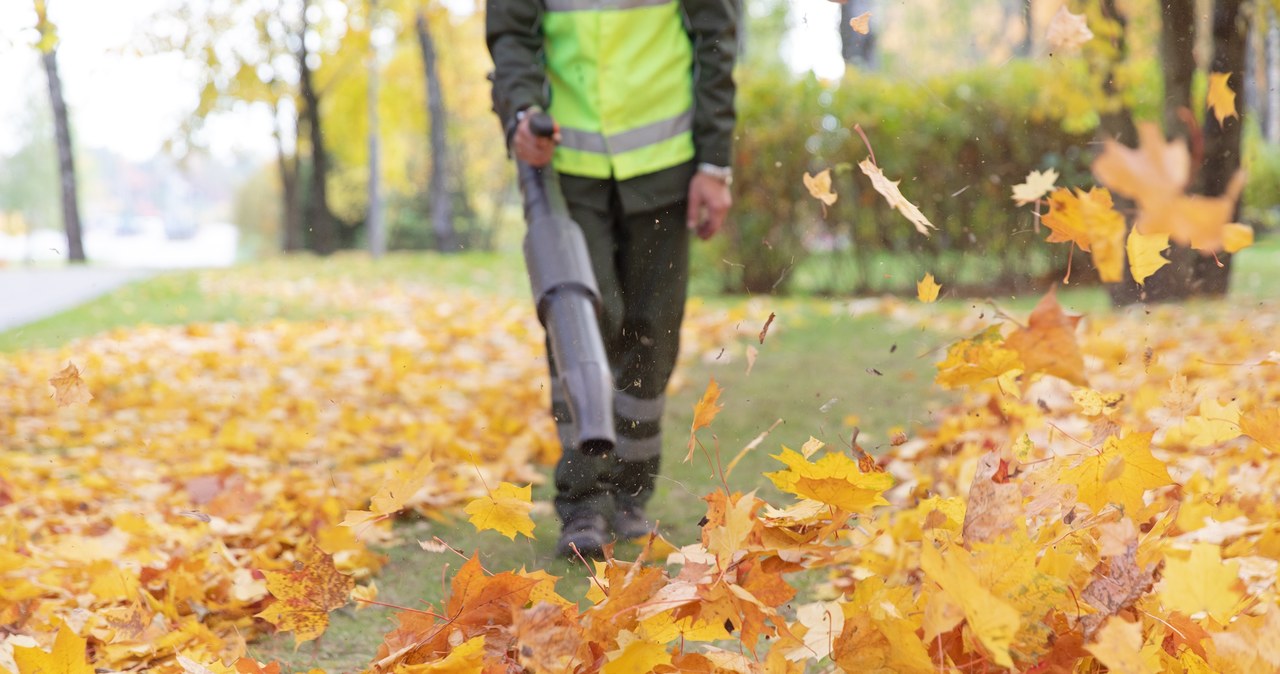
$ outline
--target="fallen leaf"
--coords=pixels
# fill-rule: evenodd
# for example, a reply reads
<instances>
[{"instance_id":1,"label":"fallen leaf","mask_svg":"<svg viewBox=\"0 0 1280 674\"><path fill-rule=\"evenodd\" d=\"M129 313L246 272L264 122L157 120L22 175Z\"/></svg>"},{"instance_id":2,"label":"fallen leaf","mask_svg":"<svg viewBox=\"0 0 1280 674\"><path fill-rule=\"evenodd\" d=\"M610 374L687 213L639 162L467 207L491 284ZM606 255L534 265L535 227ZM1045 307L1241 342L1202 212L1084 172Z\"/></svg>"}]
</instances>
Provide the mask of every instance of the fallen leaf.
<instances>
[{"instance_id":1,"label":"fallen leaf","mask_svg":"<svg viewBox=\"0 0 1280 674\"><path fill-rule=\"evenodd\" d=\"M961 608L965 620L976 638L990 654L992 661L1004 667L1013 667L1013 661L1009 650L1021 623L1018 611L983 587L972 566L972 557L962 548L952 547L945 557L930 543L926 542L922 547L920 569L947 594Z\"/></svg>"},{"instance_id":2,"label":"fallen leaf","mask_svg":"<svg viewBox=\"0 0 1280 674\"><path fill-rule=\"evenodd\" d=\"M1209 76L1209 83L1207 97L1207 107L1213 110L1216 119L1221 127L1228 117L1239 117L1235 103L1236 95L1228 83L1232 73L1211 72Z\"/></svg>"},{"instance_id":3,"label":"fallen leaf","mask_svg":"<svg viewBox=\"0 0 1280 674\"><path fill-rule=\"evenodd\" d=\"M1121 438L1107 437L1101 452L1087 455L1081 462L1061 474L1061 482L1076 485L1079 502L1086 504L1096 513L1105 505L1112 503L1122 506L1127 514L1137 513L1142 507L1144 494L1148 490L1172 484L1172 480L1164 463L1152 456L1150 451L1151 433L1131 433Z\"/></svg>"},{"instance_id":4,"label":"fallen leaf","mask_svg":"<svg viewBox=\"0 0 1280 674\"><path fill-rule=\"evenodd\" d=\"M1046 34L1046 41L1052 49L1069 52L1076 51L1095 36L1088 27L1085 15L1070 13L1064 4L1051 19Z\"/></svg>"},{"instance_id":5,"label":"fallen leaf","mask_svg":"<svg viewBox=\"0 0 1280 674\"><path fill-rule=\"evenodd\" d=\"M1097 641L1084 647L1103 665L1116 674L1155 674L1160 671L1158 667L1152 665L1142 652L1143 642L1141 624L1129 622L1119 617L1111 617L1097 633Z\"/></svg>"},{"instance_id":6,"label":"fallen leaf","mask_svg":"<svg viewBox=\"0 0 1280 674\"><path fill-rule=\"evenodd\" d=\"M79 370L73 363L69 364L48 381L54 387L54 396L56 403L60 406L65 406L77 403L86 403L93 399L86 383L81 379Z\"/></svg>"},{"instance_id":7,"label":"fallen leaf","mask_svg":"<svg viewBox=\"0 0 1280 674\"><path fill-rule=\"evenodd\" d=\"M14 646L13 651L13 659L18 668L16 674L94 674L95 670L87 661L86 654L87 641L76 633L65 624L61 624L57 631L52 650L47 652L36 647Z\"/></svg>"},{"instance_id":8,"label":"fallen leaf","mask_svg":"<svg viewBox=\"0 0 1280 674\"><path fill-rule=\"evenodd\" d=\"M531 501L531 484L520 487L503 481L492 493L474 500L467 505L464 511L470 516L469 520L478 531L495 530L513 540L517 532L533 540L535 525L529 515L533 508Z\"/></svg>"},{"instance_id":9,"label":"fallen leaf","mask_svg":"<svg viewBox=\"0 0 1280 674\"><path fill-rule=\"evenodd\" d=\"M345 606L349 602L355 583L353 577L340 573L334 565L333 557L320 549L313 540L308 539L296 550L297 558L294 568L287 571L263 570L268 589L275 600L256 616L274 624L280 631L293 631L297 644L318 638L329 625L329 611Z\"/></svg>"},{"instance_id":10,"label":"fallen leaf","mask_svg":"<svg viewBox=\"0 0 1280 674\"><path fill-rule=\"evenodd\" d=\"M1017 206L1022 206L1039 200L1051 191L1059 176L1058 172L1051 168L1044 171L1031 171L1027 176L1024 182L1013 187L1012 198Z\"/></svg>"},{"instance_id":11,"label":"fallen leaf","mask_svg":"<svg viewBox=\"0 0 1280 674\"><path fill-rule=\"evenodd\" d=\"M936 229L918 208L904 197L899 190L898 185L900 181L890 181L869 157L860 162L859 166L863 173L869 177L875 190L883 196L892 208L896 209L914 225L917 231L925 236L929 236L929 229Z\"/></svg>"},{"instance_id":12,"label":"fallen leaf","mask_svg":"<svg viewBox=\"0 0 1280 674\"><path fill-rule=\"evenodd\" d=\"M1275 407L1259 407L1241 415L1239 423L1241 434L1246 435L1273 452L1280 452L1280 410Z\"/></svg>"},{"instance_id":13,"label":"fallen leaf","mask_svg":"<svg viewBox=\"0 0 1280 674\"><path fill-rule=\"evenodd\" d=\"M927 273L924 278L917 283L917 296L920 301L926 303L931 303L936 301L941 287L935 280L931 273Z\"/></svg>"},{"instance_id":14,"label":"fallen leaf","mask_svg":"<svg viewBox=\"0 0 1280 674\"><path fill-rule=\"evenodd\" d=\"M1240 589L1239 562L1222 560L1220 545L1209 543L1197 543L1191 549L1189 557L1185 560L1171 556L1167 558L1159 593L1161 603L1168 609L1192 615L1203 611L1220 623L1227 624L1242 599Z\"/></svg>"}]
</instances>

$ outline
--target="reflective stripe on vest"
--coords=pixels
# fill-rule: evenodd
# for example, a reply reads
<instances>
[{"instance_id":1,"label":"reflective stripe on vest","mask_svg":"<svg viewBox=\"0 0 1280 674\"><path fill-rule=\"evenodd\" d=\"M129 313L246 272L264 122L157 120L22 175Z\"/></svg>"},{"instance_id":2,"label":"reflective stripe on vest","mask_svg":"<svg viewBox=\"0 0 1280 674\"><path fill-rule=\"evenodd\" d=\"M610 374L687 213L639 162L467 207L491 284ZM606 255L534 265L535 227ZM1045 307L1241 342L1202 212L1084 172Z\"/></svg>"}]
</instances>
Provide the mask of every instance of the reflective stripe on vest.
<instances>
[{"instance_id":1,"label":"reflective stripe on vest","mask_svg":"<svg viewBox=\"0 0 1280 674\"><path fill-rule=\"evenodd\" d=\"M548 79L551 85L550 114L559 122L562 141L555 154L555 167L566 174L623 180L678 165L693 158L692 125L692 45L687 34L678 0L548 0L543 22Z\"/></svg>"}]
</instances>

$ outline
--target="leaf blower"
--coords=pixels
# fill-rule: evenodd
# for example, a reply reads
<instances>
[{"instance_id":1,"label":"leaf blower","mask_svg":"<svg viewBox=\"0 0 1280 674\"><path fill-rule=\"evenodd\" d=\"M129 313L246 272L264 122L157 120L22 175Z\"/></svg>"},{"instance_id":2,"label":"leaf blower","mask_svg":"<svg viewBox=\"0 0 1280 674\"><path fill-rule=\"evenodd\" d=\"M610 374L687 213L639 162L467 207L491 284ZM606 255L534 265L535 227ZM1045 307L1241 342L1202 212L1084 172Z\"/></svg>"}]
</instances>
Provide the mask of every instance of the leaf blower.
<instances>
[{"instance_id":1,"label":"leaf blower","mask_svg":"<svg viewBox=\"0 0 1280 674\"><path fill-rule=\"evenodd\" d=\"M579 225L571 219L554 168L539 169L517 160L518 182L523 195L527 229L523 249L538 317L546 330L559 381L567 396L578 449L588 455L603 455L612 451L617 441L613 413L613 381L598 323L601 306L601 298L584 236ZM556 132L555 123L549 115L539 112L530 116L530 129L536 135L549 139Z\"/></svg>"}]
</instances>

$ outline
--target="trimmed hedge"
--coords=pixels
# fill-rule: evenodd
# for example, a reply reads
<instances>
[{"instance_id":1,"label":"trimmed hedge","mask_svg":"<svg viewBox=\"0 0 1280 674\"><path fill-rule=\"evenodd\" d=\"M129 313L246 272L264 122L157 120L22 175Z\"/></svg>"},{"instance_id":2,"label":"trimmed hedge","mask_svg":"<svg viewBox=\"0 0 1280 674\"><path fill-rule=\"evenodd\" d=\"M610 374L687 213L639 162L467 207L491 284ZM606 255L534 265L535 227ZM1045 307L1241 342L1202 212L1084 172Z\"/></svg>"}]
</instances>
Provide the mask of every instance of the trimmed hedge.
<instances>
[{"instance_id":1,"label":"trimmed hedge","mask_svg":"<svg viewBox=\"0 0 1280 674\"><path fill-rule=\"evenodd\" d=\"M1030 208L1015 208L1009 193L1033 169L1056 168L1061 175L1059 185L1090 185L1091 135L1070 132L1044 112L1041 90L1048 72L1035 64L1015 62L1004 66L917 81L895 80L854 71L837 84L776 72L741 74L735 200L730 229L717 250L705 252L721 270L723 290L757 292L786 289L794 269L815 251L830 251L820 257L833 266L829 288L807 287L810 291L859 292L914 289L914 280L928 270L952 288L968 283L1020 289L1065 262L1066 249L1043 243L1047 230L1037 230ZM881 168L939 229L926 239L904 217L890 209L855 165L868 154L854 124L866 132ZM802 173L831 168L838 201L825 214L803 185Z\"/></svg>"}]
</instances>

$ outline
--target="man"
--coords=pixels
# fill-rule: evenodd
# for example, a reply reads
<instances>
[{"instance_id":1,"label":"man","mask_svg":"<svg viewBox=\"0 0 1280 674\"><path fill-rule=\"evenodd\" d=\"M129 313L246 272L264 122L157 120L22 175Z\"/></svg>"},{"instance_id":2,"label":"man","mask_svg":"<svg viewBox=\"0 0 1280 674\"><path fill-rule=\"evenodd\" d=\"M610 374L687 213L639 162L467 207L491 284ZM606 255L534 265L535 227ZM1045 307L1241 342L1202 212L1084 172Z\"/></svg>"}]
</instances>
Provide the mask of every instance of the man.
<instances>
[{"instance_id":1,"label":"man","mask_svg":"<svg viewBox=\"0 0 1280 674\"><path fill-rule=\"evenodd\" d=\"M690 229L705 241L720 229L731 202L731 143L735 123L733 65L736 54L739 0L487 0L487 42L495 64L493 102L515 157L535 167L554 165L572 217L583 229L602 299L601 332L614 376L618 444L611 456L588 456L576 450L564 395L553 385L552 408L565 450L555 472L557 513L563 526L556 553L599 556L610 535L604 515L612 511L612 533L623 540L646 535L653 529L644 509L653 491L661 457L661 423L665 388L675 364L687 287ZM554 139L536 137L529 128L529 113L545 109L560 127Z\"/></svg>"}]
</instances>

